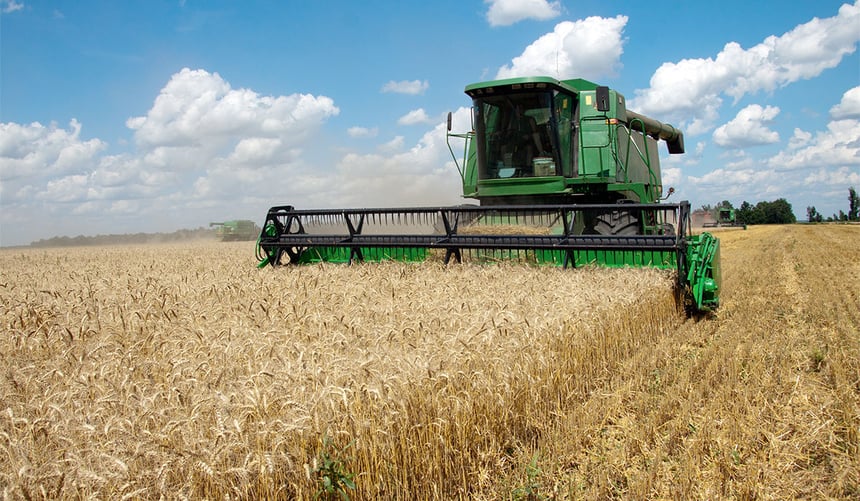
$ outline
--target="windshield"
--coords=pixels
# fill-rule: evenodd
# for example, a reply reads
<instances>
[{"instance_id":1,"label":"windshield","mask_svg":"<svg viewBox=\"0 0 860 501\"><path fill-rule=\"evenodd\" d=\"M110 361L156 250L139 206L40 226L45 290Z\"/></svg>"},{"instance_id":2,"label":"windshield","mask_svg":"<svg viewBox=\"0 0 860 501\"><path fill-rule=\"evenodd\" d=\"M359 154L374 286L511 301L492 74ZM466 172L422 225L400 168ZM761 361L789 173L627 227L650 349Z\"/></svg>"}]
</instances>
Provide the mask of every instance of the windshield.
<instances>
[{"instance_id":1,"label":"windshield","mask_svg":"<svg viewBox=\"0 0 860 501\"><path fill-rule=\"evenodd\" d=\"M485 96L475 99L479 173L479 179L502 179L515 177L551 176L558 175L557 139L554 124L552 92L525 92L495 96Z\"/></svg>"}]
</instances>

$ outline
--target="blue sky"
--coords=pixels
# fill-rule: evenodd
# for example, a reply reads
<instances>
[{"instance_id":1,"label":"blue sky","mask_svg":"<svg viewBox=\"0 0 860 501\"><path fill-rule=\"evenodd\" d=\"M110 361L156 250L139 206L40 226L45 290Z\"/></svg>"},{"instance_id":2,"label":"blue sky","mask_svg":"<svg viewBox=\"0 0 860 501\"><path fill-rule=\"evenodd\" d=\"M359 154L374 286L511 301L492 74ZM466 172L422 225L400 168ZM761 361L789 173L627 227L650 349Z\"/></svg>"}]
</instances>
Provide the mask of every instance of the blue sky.
<instances>
[{"instance_id":1,"label":"blue sky","mask_svg":"<svg viewBox=\"0 0 860 501\"><path fill-rule=\"evenodd\" d=\"M169 231L204 226L211 221L244 218L262 221L268 206L288 204L303 208L461 204L458 175L445 144L444 115L455 113L455 129L467 129L469 100L462 91L467 84L503 76L537 74L566 78L584 77L614 87L627 96L629 108L685 130L687 154L670 158L662 145L664 184L676 187L675 200L688 199L694 205L787 198L800 219L811 204L826 216L847 208L848 186L860 187L860 1L772 2L642 2L522 0L392 1L75 1L0 0L0 246L19 245L58 235Z\"/></svg>"}]
</instances>

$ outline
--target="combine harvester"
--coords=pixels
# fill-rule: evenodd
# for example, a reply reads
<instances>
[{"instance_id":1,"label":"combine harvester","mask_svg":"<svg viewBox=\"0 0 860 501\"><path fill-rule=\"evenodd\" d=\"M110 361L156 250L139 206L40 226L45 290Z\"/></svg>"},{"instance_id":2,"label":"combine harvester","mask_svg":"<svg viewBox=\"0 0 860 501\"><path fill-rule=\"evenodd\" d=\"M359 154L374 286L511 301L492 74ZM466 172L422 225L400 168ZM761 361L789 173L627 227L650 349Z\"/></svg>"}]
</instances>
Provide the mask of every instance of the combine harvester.
<instances>
[{"instance_id":1,"label":"combine harvester","mask_svg":"<svg viewBox=\"0 0 860 501\"><path fill-rule=\"evenodd\" d=\"M252 220L232 220L223 222L210 222L209 227L216 227L216 235L220 240L225 242L230 241L247 241L256 239L259 235L260 229Z\"/></svg>"},{"instance_id":2,"label":"combine harvester","mask_svg":"<svg viewBox=\"0 0 860 501\"><path fill-rule=\"evenodd\" d=\"M662 138L672 155L685 152L682 131L626 109L624 96L616 91L582 79L560 81L549 77L527 77L476 83L464 90L473 100L471 132L451 133L451 114L448 118L448 143L462 180L463 196L481 204L444 207L299 210L291 206L272 206L264 221L256 252L261 265L390 260L419 261L434 255L460 262L466 255L484 261L523 259L531 263L578 267L590 265L669 268L677 271L677 289L688 313L710 311L718 307L720 290L719 241L708 233L691 235L689 202L664 203L657 145ZM459 162L449 142L452 137L464 140L463 161Z\"/></svg>"},{"instance_id":3,"label":"combine harvester","mask_svg":"<svg viewBox=\"0 0 860 501\"><path fill-rule=\"evenodd\" d=\"M737 222L735 209L725 208L719 208L716 221L703 223L701 227L710 227L714 228L719 227L739 227L745 230L747 229L746 223Z\"/></svg>"}]
</instances>

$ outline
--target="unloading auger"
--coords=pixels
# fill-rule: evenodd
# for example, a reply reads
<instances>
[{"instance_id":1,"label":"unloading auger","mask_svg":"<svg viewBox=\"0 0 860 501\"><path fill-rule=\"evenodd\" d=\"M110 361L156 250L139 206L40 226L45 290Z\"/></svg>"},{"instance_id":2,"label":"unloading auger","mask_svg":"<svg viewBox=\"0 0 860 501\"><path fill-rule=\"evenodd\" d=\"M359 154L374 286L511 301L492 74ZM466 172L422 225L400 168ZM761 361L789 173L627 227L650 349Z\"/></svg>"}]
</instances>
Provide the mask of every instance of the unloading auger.
<instances>
[{"instance_id":1,"label":"unloading auger","mask_svg":"<svg viewBox=\"0 0 860 501\"><path fill-rule=\"evenodd\" d=\"M691 234L689 202L665 203L656 143L665 140L670 154L684 153L683 133L672 126L626 110L624 97L618 92L582 79L560 81L547 77L528 77L471 84L465 90L473 100L471 132L451 134L451 116L448 121L448 138L465 140L462 163L455 157L465 197L475 199L481 204L443 207L300 210L288 205L269 209L256 248L261 267L266 265L391 260L418 261L437 258L445 262L469 260L490 261L513 259L562 266L651 267L676 270L678 290L688 312L708 312L719 306L720 278L719 241L709 233Z\"/></svg>"}]
</instances>

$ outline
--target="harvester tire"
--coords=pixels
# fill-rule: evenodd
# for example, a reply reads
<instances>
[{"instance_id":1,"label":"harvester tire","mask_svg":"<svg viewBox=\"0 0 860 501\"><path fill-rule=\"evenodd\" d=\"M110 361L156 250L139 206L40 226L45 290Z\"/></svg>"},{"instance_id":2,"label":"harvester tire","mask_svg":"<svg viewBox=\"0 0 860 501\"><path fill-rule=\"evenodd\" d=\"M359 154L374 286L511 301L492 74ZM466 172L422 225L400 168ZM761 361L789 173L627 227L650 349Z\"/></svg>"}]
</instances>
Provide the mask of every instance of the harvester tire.
<instances>
[{"instance_id":1,"label":"harvester tire","mask_svg":"<svg viewBox=\"0 0 860 501\"><path fill-rule=\"evenodd\" d=\"M636 212L620 209L596 214L592 222L591 229L588 233L603 235L618 235L625 236L641 234L641 228L639 216Z\"/></svg>"}]
</instances>

